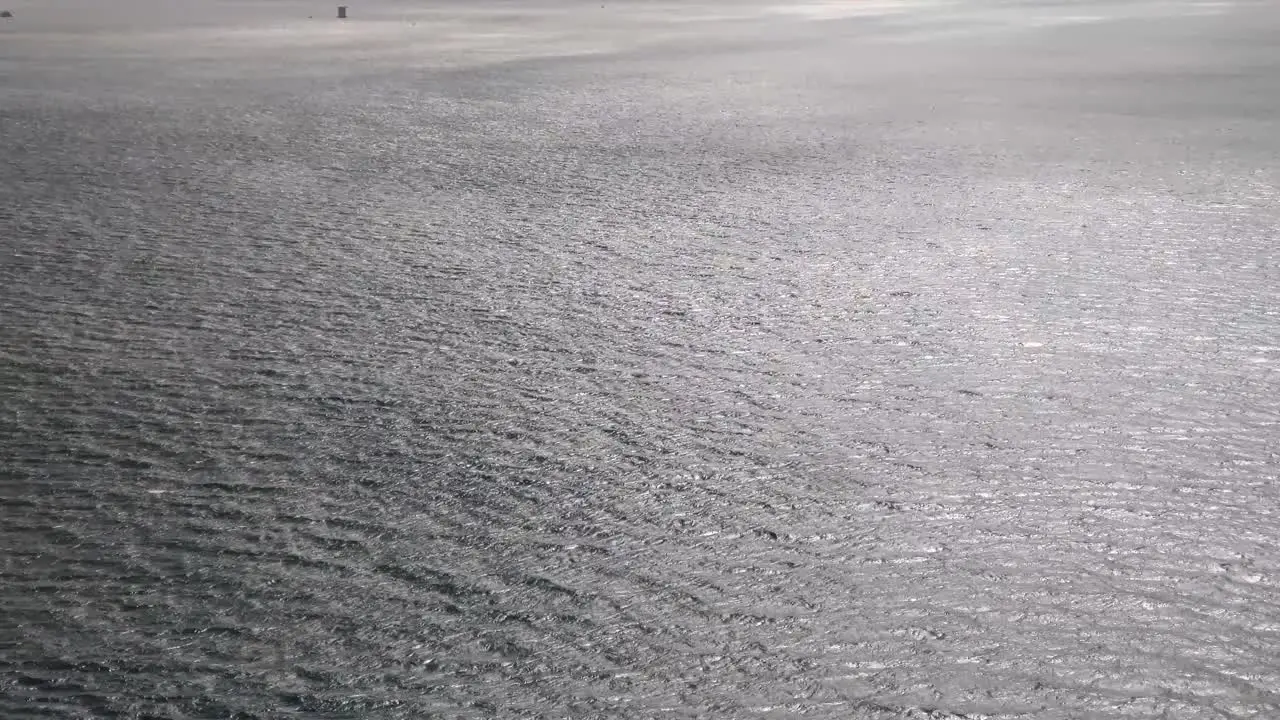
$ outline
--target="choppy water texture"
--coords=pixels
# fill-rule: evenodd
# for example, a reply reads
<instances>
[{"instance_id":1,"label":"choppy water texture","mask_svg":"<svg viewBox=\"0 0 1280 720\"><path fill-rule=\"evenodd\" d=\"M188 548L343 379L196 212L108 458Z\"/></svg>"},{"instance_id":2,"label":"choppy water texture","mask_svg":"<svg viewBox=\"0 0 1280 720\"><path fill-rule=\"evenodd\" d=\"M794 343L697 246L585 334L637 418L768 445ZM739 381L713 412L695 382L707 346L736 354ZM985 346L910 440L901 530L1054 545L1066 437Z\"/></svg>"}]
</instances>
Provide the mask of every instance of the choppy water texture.
<instances>
[{"instance_id":1,"label":"choppy water texture","mask_svg":"<svg viewBox=\"0 0 1280 720\"><path fill-rule=\"evenodd\" d=\"M1280 11L1273 2L654 3L359 5L344 25L324 6L292 2L120 5L14 0L14 18L0 22L0 473L0 714L7 718L685 718L1280 718L1280 194Z\"/></svg>"}]
</instances>

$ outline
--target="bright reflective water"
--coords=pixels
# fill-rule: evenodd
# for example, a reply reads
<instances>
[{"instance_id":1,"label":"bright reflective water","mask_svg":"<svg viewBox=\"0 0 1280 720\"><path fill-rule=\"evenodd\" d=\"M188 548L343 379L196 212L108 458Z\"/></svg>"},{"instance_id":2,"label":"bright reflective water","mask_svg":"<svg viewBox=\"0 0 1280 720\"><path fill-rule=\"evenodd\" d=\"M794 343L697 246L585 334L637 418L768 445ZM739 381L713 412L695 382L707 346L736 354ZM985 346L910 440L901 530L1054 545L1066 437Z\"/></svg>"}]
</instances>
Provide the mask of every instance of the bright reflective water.
<instances>
[{"instance_id":1,"label":"bright reflective water","mask_svg":"<svg viewBox=\"0 0 1280 720\"><path fill-rule=\"evenodd\" d=\"M0 31L0 713L7 718L825 717L830 718L1268 718L1280 714L1280 196L1280 13L1269 3L620 3L355 6L347 24L306 3L217 3L192 10L25 1Z\"/></svg>"}]
</instances>

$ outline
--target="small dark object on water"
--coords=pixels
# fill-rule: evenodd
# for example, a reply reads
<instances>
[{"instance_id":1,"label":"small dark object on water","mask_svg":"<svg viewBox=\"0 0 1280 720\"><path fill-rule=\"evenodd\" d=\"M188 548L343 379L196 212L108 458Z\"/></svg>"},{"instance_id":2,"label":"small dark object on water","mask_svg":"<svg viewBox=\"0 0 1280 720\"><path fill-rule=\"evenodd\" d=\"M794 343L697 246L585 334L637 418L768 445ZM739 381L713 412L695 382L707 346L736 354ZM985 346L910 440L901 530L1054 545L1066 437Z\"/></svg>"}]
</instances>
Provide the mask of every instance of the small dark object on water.
<instances>
[{"instance_id":1,"label":"small dark object on water","mask_svg":"<svg viewBox=\"0 0 1280 720\"><path fill-rule=\"evenodd\" d=\"M13 18L13 13L8 10L4 10L0 12L0 18Z\"/></svg>"},{"instance_id":2,"label":"small dark object on water","mask_svg":"<svg viewBox=\"0 0 1280 720\"><path fill-rule=\"evenodd\" d=\"M338 6L337 11L338 12L337 17L340 19L346 19L348 6Z\"/></svg>"}]
</instances>

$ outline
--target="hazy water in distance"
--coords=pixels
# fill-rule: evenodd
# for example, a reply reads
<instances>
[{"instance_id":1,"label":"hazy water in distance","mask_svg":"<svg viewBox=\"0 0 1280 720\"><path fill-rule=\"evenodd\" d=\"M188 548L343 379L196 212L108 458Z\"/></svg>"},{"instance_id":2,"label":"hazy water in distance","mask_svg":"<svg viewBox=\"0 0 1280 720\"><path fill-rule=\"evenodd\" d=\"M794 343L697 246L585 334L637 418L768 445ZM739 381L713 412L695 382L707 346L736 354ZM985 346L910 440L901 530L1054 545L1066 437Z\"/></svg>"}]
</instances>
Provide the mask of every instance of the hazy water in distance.
<instances>
[{"instance_id":1,"label":"hazy water in distance","mask_svg":"<svg viewBox=\"0 0 1280 720\"><path fill-rule=\"evenodd\" d=\"M4 718L1270 718L1280 716L1280 14L1269 2L596 2L368 3L341 24L330 6L290 0L188 3L8 0L15 17L0 21L0 710Z\"/></svg>"}]
</instances>

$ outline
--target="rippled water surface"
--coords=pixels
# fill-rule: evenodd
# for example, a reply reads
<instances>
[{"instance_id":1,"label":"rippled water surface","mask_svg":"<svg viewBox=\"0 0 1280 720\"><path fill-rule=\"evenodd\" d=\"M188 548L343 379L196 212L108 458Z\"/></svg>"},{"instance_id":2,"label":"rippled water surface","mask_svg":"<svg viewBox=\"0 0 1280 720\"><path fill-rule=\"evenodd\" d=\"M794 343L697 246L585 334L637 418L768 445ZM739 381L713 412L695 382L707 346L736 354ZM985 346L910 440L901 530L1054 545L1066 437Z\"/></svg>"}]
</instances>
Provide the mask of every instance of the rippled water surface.
<instances>
[{"instance_id":1,"label":"rippled water surface","mask_svg":"<svg viewBox=\"0 0 1280 720\"><path fill-rule=\"evenodd\" d=\"M1280 10L1266 2L531 3L357 5L346 24L302 1L123 5L16 0L0 32L0 714L6 718L1026 718L1276 718L1280 705Z\"/></svg>"}]
</instances>

